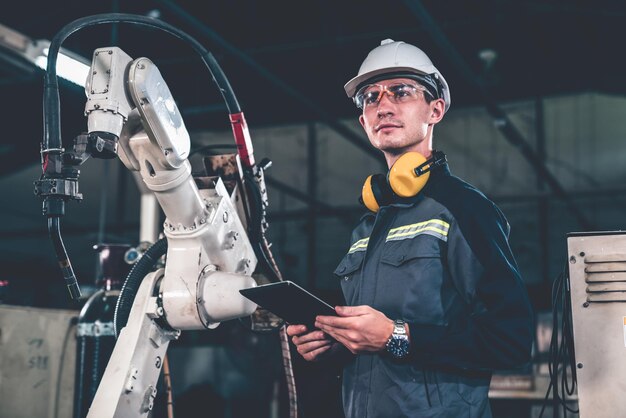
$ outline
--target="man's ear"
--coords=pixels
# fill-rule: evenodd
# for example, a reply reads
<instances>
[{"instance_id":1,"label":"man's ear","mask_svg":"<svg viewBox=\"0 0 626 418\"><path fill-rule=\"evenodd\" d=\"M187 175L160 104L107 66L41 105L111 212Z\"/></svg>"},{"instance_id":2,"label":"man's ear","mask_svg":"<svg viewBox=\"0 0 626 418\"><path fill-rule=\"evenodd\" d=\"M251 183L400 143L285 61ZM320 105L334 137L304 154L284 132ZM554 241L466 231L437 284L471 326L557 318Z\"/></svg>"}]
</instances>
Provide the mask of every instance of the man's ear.
<instances>
[{"instance_id":1,"label":"man's ear","mask_svg":"<svg viewBox=\"0 0 626 418\"><path fill-rule=\"evenodd\" d=\"M444 100L440 98L432 101L431 104L431 114L429 118L429 123L434 124L438 123L443 117L445 112L445 104Z\"/></svg>"},{"instance_id":2,"label":"man's ear","mask_svg":"<svg viewBox=\"0 0 626 418\"><path fill-rule=\"evenodd\" d=\"M362 113L359 117L359 121L362 127L365 129L365 122L363 114Z\"/></svg>"}]
</instances>

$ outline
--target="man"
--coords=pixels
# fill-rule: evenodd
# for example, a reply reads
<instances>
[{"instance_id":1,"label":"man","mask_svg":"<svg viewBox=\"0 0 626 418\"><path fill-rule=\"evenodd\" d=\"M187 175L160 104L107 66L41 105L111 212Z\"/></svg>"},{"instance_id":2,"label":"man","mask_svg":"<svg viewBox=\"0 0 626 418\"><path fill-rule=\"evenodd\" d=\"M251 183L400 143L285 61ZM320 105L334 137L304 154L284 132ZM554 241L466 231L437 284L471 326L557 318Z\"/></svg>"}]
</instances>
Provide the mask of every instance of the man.
<instances>
[{"instance_id":1,"label":"man","mask_svg":"<svg viewBox=\"0 0 626 418\"><path fill-rule=\"evenodd\" d=\"M319 316L312 331L301 325L289 325L287 331L300 354L309 362L346 355L343 377L343 403L347 418L402 417L492 417L487 396L493 370L522 367L530 360L534 329L532 309L508 242L509 226L502 212L476 188L451 175L443 154L432 147L433 129L450 107L450 92L446 81L424 52L414 46L387 39L369 53L356 76L345 85L346 92L362 110L359 120L373 146L383 153L391 170L384 180L392 184L397 165L407 157L424 156L431 171L424 187L413 196L403 197L384 189L387 185L368 179L362 198L370 209L353 231L350 248L336 270L348 306L336 306L337 317ZM409 172L422 161L418 159Z\"/></svg>"}]
</instances>

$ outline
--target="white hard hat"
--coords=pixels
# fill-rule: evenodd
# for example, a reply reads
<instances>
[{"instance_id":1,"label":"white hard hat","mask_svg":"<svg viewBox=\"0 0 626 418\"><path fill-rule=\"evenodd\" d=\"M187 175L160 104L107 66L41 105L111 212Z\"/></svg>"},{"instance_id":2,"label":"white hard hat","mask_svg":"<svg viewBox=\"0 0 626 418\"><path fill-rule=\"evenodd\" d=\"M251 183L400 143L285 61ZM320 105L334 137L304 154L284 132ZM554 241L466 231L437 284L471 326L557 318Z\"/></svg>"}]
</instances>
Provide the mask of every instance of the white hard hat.
<instances>
[{"instance_id":1,"label":"white hard hat","mask_svg":"<svg viewBox=\"0 0 626 418\"><path fill-rule=\"evenodd\" d=\"M381 42L381 45L373 49L362 63L357 76L353 78L345 84L344 88L348 97L354 98L355 94L360 87L368 82L373 82L392 77L414 77L428 88L432 95L437 98L441 97L445 102L445 112L449 109L451 102L450 92L447 82L428 57L421 49L401 41L394 41L390 39L386 39Z\"/></svg>"}]
</instances>

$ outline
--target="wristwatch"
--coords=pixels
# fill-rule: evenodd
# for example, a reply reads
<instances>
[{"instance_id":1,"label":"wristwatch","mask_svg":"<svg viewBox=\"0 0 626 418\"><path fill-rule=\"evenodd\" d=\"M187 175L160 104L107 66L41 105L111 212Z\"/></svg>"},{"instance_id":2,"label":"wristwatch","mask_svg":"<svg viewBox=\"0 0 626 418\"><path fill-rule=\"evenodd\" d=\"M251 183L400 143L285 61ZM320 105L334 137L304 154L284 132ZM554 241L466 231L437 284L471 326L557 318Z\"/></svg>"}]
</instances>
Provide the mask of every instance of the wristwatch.
<instances>
[{"instance_id":1,"label":"wristwatch","mask_svg":"<svg viewBox=\"0 0 626 418\"><path fill-rule=\"evenodd\" d=\"M405 357L409 352L410 343L405 327L405 321L398 319L394 321L394 328L392 333L386 344L386 350L395 358L399 359Z\"/></svg>"}]
</instances>

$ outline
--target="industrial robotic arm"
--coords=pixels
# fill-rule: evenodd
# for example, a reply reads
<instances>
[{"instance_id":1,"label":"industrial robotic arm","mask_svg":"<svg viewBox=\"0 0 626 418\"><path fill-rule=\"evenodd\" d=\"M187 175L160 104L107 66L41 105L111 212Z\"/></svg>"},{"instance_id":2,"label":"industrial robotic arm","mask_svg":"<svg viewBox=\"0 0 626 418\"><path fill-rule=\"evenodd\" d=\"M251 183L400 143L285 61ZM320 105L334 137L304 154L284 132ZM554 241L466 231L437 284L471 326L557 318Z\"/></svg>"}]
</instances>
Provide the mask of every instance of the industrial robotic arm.
<instances>
[{"instance_id":1,"label":"industrial robotic arm","mask_svg":"<svg viewBox=\"0 0 626 418\"><path fill-rule=\"evenodd\" d=\"M88 118L89 134L104 138L119 137L118 155L128 170L139 171L146 186L153 191L166 216L164 231L168 241L167 263L161 291L168 324L176 329L192 329L213 328L222 321L248 315L257 307L239 294L238 289L255 286L251 275L258 263L243 223L221 179L217 179L213 189L199 189L191 175L191 167L188 158L190 147L189 136L175 102L157 67L147 58L132 59L116 46L94 50L91 74L87 82L87 101L85 111Z\"/></svg>"},{"instance_id":2,"label":"industrial robotic arm","mask_svg":"<svg viewBox=\"0 0 626 418\"><path fill-rule=\"evenodd\" d=\"M87 417L117 417L144 416L151 410L161 365L169 342L177 337L181 330L192 330L217 327L221 321L252 315L257 306L239 294L238 289L256 286L252 274L257 264L257 259L242 219L221 179L217 178L212 189L199 190L192 176L189 160L190 138L172 95L155 64L147 58L133 59L116 46L94 50L91 72L86 85L87 97L85 112L88 118L88 131L98 149L115 151L128 170L138 171L147 187L153 191L166 216L164 231L168 244L165 268L149 274L142 282L134 301L127 326L121 329L116 345Z\"/></svg>"},{"instance_id":3,"label":"industrial robotic arm","mask_svg":"<svg viewBox=\"0 0 626 418\"><path fill-rule=\"evenodd\" d=\"M243 113L226 77L210 52L186 33L158 19L137 15L114 13L83 17L70 23L56 34L50 45L44 84L44 134L41 146L42 176L34 182L36 194L43 199L42 210L48 221L48 230L70 297L80 298L80 289L61 236L60 220L65 214L66 201L83 199L78 190L79 166L89 158L119 158L128 169L139 174L147 188L153 192L165 214L164 233L166 237L147 250L130 273L118 299L116 312L123 310L123 320L114 322L118 339L88 414L89 418L142 417L149 415L156 395L156 385L169 343L183 331L213 328L227 320L251 316L253 329L277 329L282 323L239 294L240 289L256 286L252 275L259 266L269 281L283 280L265 238L267 197L263 174L270 162L255 163L250 137ZM107 23L128 23L156 28L187 42L199 55L208 68L225 101L237 148L236 163L239 179L230 192L218 175L198 188L189 163L190 138L175 102L157 67L147 58L133 59L116 46L95 50L86 88L88 98L84 112L88 119L88 133L75 138L72 150L66 151L61 140L59 91L56 75L56 61L62 42L73 33L85 27ZM297 418L297 399L287 333L280 327L280 340L289 400L290 418ZM160 257L166 252L166 265L154 272L149 260Z\"/></svg>"}]
</instances>

